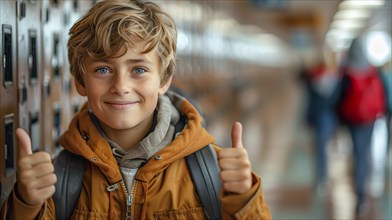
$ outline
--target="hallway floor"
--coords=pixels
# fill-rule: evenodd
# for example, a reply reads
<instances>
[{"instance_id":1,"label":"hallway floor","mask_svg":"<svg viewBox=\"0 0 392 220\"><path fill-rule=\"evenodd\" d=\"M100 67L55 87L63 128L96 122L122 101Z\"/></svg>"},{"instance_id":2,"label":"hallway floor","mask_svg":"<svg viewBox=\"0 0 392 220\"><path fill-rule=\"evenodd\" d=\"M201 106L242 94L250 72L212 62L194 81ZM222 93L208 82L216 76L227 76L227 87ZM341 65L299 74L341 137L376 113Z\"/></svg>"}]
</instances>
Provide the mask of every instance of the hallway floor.
<instances>
[{"instance_id":1,"label":"hallway floor","mask_svg":"<svg viewBox=\"0 0 392 220\"><path fill-rule=\"evenodd\" d=\"M243 125L243 142L252 164L252 168L262 179L264 193L274 220L325 220L392 220L392 151L390 146L389 154L385 154L385 143L383 148L377 148L378 155L375 164L383 164L383 176L372 174L369 178L369 207L365 215L359 217L355 215L356 198L353 190L352 171L353 158L351 138L343 127L339 128L327 147L328 163L328 190L321 192L316 190L315 181L316 158L312 130L305 122L304 117L307 100L303 83L295 78L282 75L266 75L257 80L248 79L244 82L257 82L233 91L229 86L218 91L215 97L229 97L230 99L217 98L210 102L199 98L199 102L208 117L208 129L221 146L231 146L230 133L230 128L234 120L239 120ZM216 83L212 85L227 85L224 83ZM377 139L382 142L386 137ZM384 158L386 162L380 163ZM210 93L208 97L213 97Z\"/></svg>"},{"instance_id":2,"label":"hallway floor","mask_svg":"<svg viewBox=\"0 0 392 220\"><path fill-rule=\"evenodd\" d=\"M392 219L392 155L390 150L389 152L385 171L384 188L374 175L371 179L374 181L369 181L369 207L367 212L362 216L355 216L354 211L356 200L353 191L353 186L351 178L351 165L352 161L350 149L345 149L345 146L349 146L347 143L347 136L344 131L340 131L337 139L330 144L328 153L329 161L329 190L323 195L317 195L314 184L314 170L315 158L313 154L313 150L309 140L309 134L305 132L296 136L298 140L296 145L292 149L287 149L290 153L283 157L273 159L277 162L284 164L280 170L276 169L272 171L263 170L264 164L254 165L254 169L262 176L267 203L269 203L273 219L283 219L320 220L325 219L348 220L354 219L373 220L387 220Z\"/></svg>"}]
</instances>

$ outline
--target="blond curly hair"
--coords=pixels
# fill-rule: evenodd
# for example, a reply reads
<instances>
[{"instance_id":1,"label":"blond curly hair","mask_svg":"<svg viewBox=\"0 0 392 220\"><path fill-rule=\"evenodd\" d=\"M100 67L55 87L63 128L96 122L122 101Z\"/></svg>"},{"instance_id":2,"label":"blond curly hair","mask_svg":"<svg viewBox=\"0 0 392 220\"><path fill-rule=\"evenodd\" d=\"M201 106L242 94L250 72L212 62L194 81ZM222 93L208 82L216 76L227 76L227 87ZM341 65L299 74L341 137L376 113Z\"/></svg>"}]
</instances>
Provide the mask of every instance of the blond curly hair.
<instances>
[{"instance_id":1,"label":"blond curly hair","mask_svg":"<svg viewBox=\"0 0 392 220\"><path fill-rule=\"evenodd\" d=\"M68 41L68 57L71 73L80 84L84 85L83 75L86 71L84 63L87 57L94 59L102 59L112 57L119 57L126 53L127 46L133 47L137 41L141 39L147 43L143 53L147 53L154 50L159 58L161 70L161 85L165 84L172 75L176 64L175 60L177 33L175 22L168 14L161 10L159 6L151 2L144 2L137 0L104 0L97 3L80 19L73 25L69 32L70 37Z\"/></svg>"}]
</instances>

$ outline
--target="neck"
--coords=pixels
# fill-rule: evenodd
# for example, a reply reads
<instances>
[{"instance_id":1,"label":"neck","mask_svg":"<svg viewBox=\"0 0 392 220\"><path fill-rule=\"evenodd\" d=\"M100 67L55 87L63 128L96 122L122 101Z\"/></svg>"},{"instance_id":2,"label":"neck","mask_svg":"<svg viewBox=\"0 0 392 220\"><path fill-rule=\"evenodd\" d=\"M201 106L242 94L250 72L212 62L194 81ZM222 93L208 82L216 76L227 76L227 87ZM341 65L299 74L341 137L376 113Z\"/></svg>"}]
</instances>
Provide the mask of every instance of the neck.
<instances>
[{"instance_id":1,"label":"neck","mask_svg":"<svg viewBox=\"0 0 392 220\"><path fill-rule=\"evenodd\" d=\"M116 143L126 152L128 151L141 141L150 133L154 120L154 115L153 113L149 119L144 121L139 124L128 129L114 129L108 126L101 122L99 123L106 136L112 141Z\"/></svg>"}]
</instances>

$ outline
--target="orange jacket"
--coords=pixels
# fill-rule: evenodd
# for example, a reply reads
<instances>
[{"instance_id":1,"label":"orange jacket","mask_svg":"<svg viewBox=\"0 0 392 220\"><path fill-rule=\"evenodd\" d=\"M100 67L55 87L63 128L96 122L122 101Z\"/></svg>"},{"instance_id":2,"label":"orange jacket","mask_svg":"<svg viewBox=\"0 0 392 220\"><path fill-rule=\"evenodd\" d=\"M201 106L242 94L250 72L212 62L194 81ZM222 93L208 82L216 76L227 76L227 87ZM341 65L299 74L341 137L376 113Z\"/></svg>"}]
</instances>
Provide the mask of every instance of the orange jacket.
<instances>
[{"instance_id":1,"label":"orange jacket","mask_svg":"<svg viewBox=\"0 0 392 220\"><path fill-rule=\"evenodd\" d=\"M189 102L185 101L180 105L180 111L188 116L188 124L172 143L158 152L143 166L137 172L133 189L133 197L131 211L132 219L204 219L204 213L196 192L189 172L184 157L213 142L213 137L202 127L201 118L196 109ZM89 161L84 174L83 186L80 197L73 214L72 219L125 219L127 209L126 194L122 184L122 177L116 161L106 140L101 136L91 120L86 108L73 118L68 130L62 137L60 142L62 146L72 152L83 156ZM249 191L243 194L221 193L223 219L272 219L262 192L260 178L253 174L253 186ZM20 201L13 193L3 207L3 214L8 210L8 219L32 219L37 216L41 216L41 219L55 219L54 204L52 198L48 199L42 207L35 207L29 206ZM108 186L114 186L118 188L110 192L106 190ZM215 149L219 151L219 147L214 145Z\"/></svg>"}]
</instances>

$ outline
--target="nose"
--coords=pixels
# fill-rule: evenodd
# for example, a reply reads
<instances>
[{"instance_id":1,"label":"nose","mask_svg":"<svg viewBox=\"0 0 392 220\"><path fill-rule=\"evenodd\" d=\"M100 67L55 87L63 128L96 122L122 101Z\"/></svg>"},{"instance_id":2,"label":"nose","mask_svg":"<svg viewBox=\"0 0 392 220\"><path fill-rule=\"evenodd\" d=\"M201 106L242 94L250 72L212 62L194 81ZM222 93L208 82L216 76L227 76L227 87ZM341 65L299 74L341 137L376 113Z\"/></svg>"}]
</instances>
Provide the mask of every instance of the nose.
<instances>
[{"instance_id":1,"label":"nose","mask_svg":"<svg viewBox=\"0 0 392 220\"><path fill-rule=\"evenodd\" d=\"M120 95L129 93L132 87L132 82L130 77L129 74L128 74L118 73L120 74L115 74L112 83L111 88L111 92Z\"/></svg>"}]
</instances>

